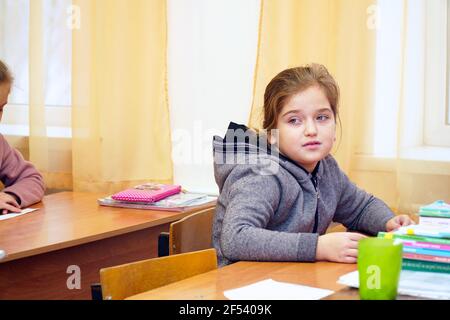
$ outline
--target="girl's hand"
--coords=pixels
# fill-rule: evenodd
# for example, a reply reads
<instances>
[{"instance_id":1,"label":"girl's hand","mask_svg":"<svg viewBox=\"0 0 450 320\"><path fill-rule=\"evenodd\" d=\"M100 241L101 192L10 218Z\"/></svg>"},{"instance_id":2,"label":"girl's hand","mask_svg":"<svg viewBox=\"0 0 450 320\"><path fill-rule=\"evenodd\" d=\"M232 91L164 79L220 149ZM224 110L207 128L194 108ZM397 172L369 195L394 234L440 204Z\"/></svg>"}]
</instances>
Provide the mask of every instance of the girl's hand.
<instances>
[{"instance_id":1,"label":"girl's hand","mask_svg":"<svg viewBox=\"0 0 450 320\"><path fill-rule=\"evenodd\" d=\"M386 231L388 232L396 230L401 227L411 225L416 223L407 215L398 215L391 219L386 223Z\"/></svg>"},{"instance_id":2,"label":"girl's hand","mask_svg":"<svg viewBox=\"0 0 450 320\"><path fill-rule=\"evenodd\" d=\"M321 260L346 263L356 263L358 254L358 240L368 237L364 235L359 233L343 232L338 232L334 233L330 233L320 236L319 235L316 253L316 260L320 261Z\"/></svg>"},{"instance_id":3,"label":"girl's hand","mask_svg":"<svg viewBox=\"0 0 450 320\"><path fill-rule=\"evenodd\" d=\"M6 214L9 212L13 212L17 213L21 212L20 206L12 195L8 194L9 193L0 192L0 215L2 214Z\"/></svg>"}]
</instances>

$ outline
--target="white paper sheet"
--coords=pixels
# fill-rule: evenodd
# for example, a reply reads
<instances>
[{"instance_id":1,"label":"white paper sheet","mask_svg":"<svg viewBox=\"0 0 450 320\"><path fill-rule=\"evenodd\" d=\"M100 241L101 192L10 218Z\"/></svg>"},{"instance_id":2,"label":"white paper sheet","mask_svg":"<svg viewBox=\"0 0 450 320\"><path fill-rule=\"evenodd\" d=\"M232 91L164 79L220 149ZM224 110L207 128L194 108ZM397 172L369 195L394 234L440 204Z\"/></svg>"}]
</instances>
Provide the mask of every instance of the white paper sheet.
<instances>
[{"instance_id":1,"label":"white paper sheet","mask_svg":"<svg viewBox=\"0 0 450 320\"><path fill-rule=\"evenodd\" d=\"M9 213L4 215L0 215L0 221L3 220L5 220L17 217L34 211L39 209L30 208L26 208L28 209L24 209L19 213Z\"/></svg>"},{"instance_id":2,"label":"white paper sheet","mask_svg":"<svg viewBox=\"0 0 450 320\"><path fill-rule=\"evenodd\" d=\"M318 300L334 293L334 291L322 289L294 284L275 281L271 279L260 281L246 286L230 290L224 292L225 297L232 300Z\"/></svg>"},{"instance_id":3,"label":"white paper sheet","mask_svg":"<svg viewBox=\"0 0 450 320\"><path fill-rule=\"evenodd\" d=\"M433 299L450 299L450 274L427 272L422 272L406 270L402 270L399 283L398 293L402 295L407 295ZM359 279L358 270L339 277L338 283L359 289Z\"/></svg>"}]
</instances>

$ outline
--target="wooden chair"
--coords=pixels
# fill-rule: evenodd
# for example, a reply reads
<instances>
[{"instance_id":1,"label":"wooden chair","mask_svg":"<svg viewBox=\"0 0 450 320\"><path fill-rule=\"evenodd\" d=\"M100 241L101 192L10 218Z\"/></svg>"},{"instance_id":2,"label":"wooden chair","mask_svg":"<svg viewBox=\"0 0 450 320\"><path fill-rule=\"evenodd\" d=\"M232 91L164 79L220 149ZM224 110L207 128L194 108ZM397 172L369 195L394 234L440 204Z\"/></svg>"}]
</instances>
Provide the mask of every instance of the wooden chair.
<instances>
[{"instance_id":1,"label":"wooden chair","mask_svg":"<svg viewBox=\"0 0 450 320\"><path fill-rule=\"evenodd\" d=\"M169 254L171 255L212 248L212 228L215 208L210 208L205 210L192 214L178 221L174 222L170 225L169 238Z\"/></svg>"},{"instance_id":2,"label":"wooden chair","mask_svg":"<svg viewBox=\"0 0 450 320\"><path fill-rule=\"evenodd\" d=\"M209 249L198 251L144 260L132 263L106 268L100 269L100 277L103 299L106 300L119 300L140 293L209 271L217 269L217 259L215 249Z\"/></svg>"},{"instance_id":3,"label":"wooden chair","mask_svg":"<svg viewBox=\"0 0 450 320\"><path fill-rule=\"evenodd\" d=\"M171 223L169 233L165 232L161 233L158 240L158 256L164 256L212 248L212 228L215 208L210 208L190 215L178 221Z\"/></svg>"}]
</instances>

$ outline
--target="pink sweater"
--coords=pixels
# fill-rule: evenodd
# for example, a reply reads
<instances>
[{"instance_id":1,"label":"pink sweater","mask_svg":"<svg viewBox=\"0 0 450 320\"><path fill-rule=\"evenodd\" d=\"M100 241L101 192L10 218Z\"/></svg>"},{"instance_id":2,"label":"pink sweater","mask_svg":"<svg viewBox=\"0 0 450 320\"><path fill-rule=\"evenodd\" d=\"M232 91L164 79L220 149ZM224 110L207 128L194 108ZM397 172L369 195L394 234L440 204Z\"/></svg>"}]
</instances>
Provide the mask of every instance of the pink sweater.
<instances>
[{"instance_id":1,"label":"pink sweater","mask_svg":"<svg viewBox=\"0 0 450 320\"><path fill-rule=\"evenodd\" d=\"M10 146L1 133L0 136L0 179L5 186L2 192L4 192L16 195L19 200L20 207L26 207L41 200L44 194L45 188L42 176L30 162L24 160L21 154Z\"/></svg>"}]
</instances>

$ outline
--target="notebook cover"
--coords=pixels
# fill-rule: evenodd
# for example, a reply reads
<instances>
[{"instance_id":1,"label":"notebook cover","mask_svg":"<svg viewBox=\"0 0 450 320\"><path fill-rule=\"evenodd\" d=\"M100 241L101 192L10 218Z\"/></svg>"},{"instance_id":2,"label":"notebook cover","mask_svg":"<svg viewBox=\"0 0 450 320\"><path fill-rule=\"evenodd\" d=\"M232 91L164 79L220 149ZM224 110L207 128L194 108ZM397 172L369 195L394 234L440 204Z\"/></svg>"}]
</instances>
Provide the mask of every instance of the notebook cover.
<instances>
[{"instance_id":1,"label":"notebook cover","mask_svg":"<svg viewBox=\"0 0 450 320\"><path fill-rule=\"evenodd\" d=\"M172 195L177 194L181 191L181 186L177 185L153 184L150 183L148 184L139 185L133 188L127 189L117 193L111 196L112 199L122 201L133 202L137 202L152 203L160 200Z\"/></svg>"}]
</instances>

